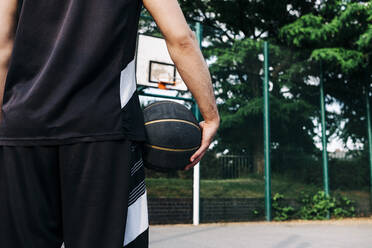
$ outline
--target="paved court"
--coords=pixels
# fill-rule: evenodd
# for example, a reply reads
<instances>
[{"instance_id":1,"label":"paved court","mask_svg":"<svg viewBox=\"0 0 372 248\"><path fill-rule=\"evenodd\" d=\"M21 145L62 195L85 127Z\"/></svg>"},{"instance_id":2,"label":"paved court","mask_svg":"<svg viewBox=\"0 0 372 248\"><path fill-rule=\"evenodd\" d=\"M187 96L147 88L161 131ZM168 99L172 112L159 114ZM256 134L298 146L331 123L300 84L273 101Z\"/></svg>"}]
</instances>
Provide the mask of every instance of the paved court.
<instances>
[{"instance_id":1,"label":"paved court","mask_svg":"<svg viewBox=\"0 0 372 248\"><path fill-rule=\"evenodd\" d=\"M372 217L365 219L358 219L338 221L327 221L321 222L317 221L303 222L267 223L263 222L247 223L205 224L199 226L187 225L154 225L150 226L150 248L247 248L251 247L256 248L309 248L313 247L320 248L372 248Z\"/></svg>"}]
</instances>

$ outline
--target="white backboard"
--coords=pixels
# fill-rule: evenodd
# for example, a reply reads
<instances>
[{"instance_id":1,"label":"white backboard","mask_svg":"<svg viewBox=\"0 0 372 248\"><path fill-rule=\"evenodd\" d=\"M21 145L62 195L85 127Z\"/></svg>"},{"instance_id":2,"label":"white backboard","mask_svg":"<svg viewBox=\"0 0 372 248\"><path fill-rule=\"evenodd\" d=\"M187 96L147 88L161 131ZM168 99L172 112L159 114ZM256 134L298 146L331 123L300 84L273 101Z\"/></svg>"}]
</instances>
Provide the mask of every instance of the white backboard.
<instances>
[{"instance_id":1,"label":"white backboard","mask_svg":"<svg viewBox=\"0 0 372 248\"><path fill-rule=\"evenodd\" d=\"M171 84L166 84L166 88L169 89L183 91L188 91L187 87L181 78L172 61L168 52L165 40L161 38L156 37L142 34L139 34L137 42L136 61L136 72L137 84L145 86L158 88L158 83L160 82L173 83Z\"/></svg>"}]
</instances>

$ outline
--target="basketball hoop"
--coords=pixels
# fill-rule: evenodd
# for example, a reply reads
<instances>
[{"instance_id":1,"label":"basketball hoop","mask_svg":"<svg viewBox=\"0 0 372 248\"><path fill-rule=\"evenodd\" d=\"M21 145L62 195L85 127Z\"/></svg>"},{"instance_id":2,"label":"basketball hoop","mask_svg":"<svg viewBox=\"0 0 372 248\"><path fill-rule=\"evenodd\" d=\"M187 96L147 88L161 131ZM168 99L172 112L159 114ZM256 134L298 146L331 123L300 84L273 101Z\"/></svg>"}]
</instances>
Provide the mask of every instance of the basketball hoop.
<instances>
[{"instance_id":1,"label":"basketball hoop","mask_svg":"<svg viewBox=\"0 0 372 248\"><path fill-rule=\"evenodd\" d=\"M144 86L167 90L188 91L188 90L169 54L165 40L165 39L142 34L138 35L136 58L136 76L138 84Z\"/></svg>"},{"instance_id":2,"label":"basketball hoop","mask_svg":"<svg viewBox=\"0 0 372 248\"><path fill-rule=\"evenodd\" d=\"M176 85L176 82L174 81L168 82L170 81L159 81L158 84L158 88L161 89L168 90L167 85L174 86Z\"/></svg>"}]
</instances>

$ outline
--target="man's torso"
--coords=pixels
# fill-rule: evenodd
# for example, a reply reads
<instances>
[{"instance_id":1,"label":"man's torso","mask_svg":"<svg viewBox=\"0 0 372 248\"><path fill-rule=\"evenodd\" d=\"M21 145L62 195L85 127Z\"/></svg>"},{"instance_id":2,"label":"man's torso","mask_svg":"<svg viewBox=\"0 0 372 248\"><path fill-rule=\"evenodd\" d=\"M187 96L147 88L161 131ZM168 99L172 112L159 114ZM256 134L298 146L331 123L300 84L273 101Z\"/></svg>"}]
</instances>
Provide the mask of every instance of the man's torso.
<instances>
[{"instance_id":1,"label":"man's torso","mask_svg":"<svg viewBox=\"0 0 372 248\"><path fill-rule=\"evenodd\" d=\"M23 0L20 12L13 53L6 82L2 109L4 118L0 124L0 144L61 144L70 141L104 139L113 139L130 136L134 139L144 140L143 118L135 88L134 68L133 63L138 23L141 6L141 0Z\"/></svg>"}]
</instances>

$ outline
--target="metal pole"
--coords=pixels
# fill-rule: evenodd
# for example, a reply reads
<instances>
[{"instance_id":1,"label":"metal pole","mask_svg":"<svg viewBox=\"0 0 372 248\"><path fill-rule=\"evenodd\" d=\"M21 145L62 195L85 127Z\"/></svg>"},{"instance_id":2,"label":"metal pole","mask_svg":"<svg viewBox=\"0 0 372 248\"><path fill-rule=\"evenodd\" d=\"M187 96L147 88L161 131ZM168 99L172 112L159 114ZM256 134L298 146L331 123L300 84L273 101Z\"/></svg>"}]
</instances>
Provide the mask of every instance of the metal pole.
<instances>
[{"instance_id":1,"label":"metal pole","mask_svg":"<svg viewBox=\"0 0 372 248\"><path fill-rule=\"evenodd\" d=\"M365 91L366 108L367 122L368 138L369 156L370 175L370 207L372 210L372 137L371 118L370 108L369 93L369 87L367 87L366 86Z\"/></svg>"},{"instance_id":2,"label":"metal pole","mask_svg":"<svg viewBox=\"0 0 372 248\"><path fill-rule=\"evenodd\" d=\"M320 95L321 115L322 136L323 157L323 170L324 190L326 195L329 196L329 186L328 167L328 160L327 145L326 126L325 113L325 109L324 82L324 77L322 65L321 64L320 71Z\"/></svg>"},{"instance_id":3,"label":"metal pole","mask_svg":"<svg viewBox=\"0 0 372 248\"><path fill-rule=\"evenodd\" d=\"M193 167L193 225L199 225L200 219L200 162ZM196 34L199 44L199 45L201 49L202 37L202 27L201 25L198 21L196 24ZM197 104L195 101L195 115L198 122L200 121L200 112Z\"/></svg>"},{"instance_id":4,"label":"metal pole","mask_svg":"<svg viewBox=\"0 0 372 248\"><path fill-rule=\"evenodd\" d=\"M320 95L321 115L322 136L323 160L323 171L324 191L326 196L328 197L329 195L329 184L328 167L328 163L327 142L326 129L325 110L325 106L324 85L324 77L322 63L320 66ZM329 211L327 214L327 218L330 218Z\"/></svg>"},{"instance_id":5,"label":"metal pole","mask_svg":"<svg viewBox=\"0 0 372 248\"><path fill-rule=\"evenodd\" d=\"M193 167L193 225L199 225L200 213L200 162ZM195 106L195 113L194 113L198 121L198 113L197 104L195 103L194 102Z\"/></svg>"},{"instance_id":6,"label":"metal pole","mask_svg":"<svg viewBox=\"0 0 372 248\"><path fill-rule=\"evenodd\" d=\"M264 42L264 80L263 84L264 108L263 114L264 120L264 147L265 169L265 204L266 220L271 222L271 186L270 163L270 133L269 110L269 46L268 42Z\"/></svg>"},{"instance_id":7,"label":"metal pole","mask_svg":"<svg viewBox=\"0 0 372 248\"><path fill-rule=\"evenodd\" d=\"M196 25L196 34L200 49L201 47L202 49L203 32L203 28L200 22L197 22Z\"/></svg>"}]
</instances>

